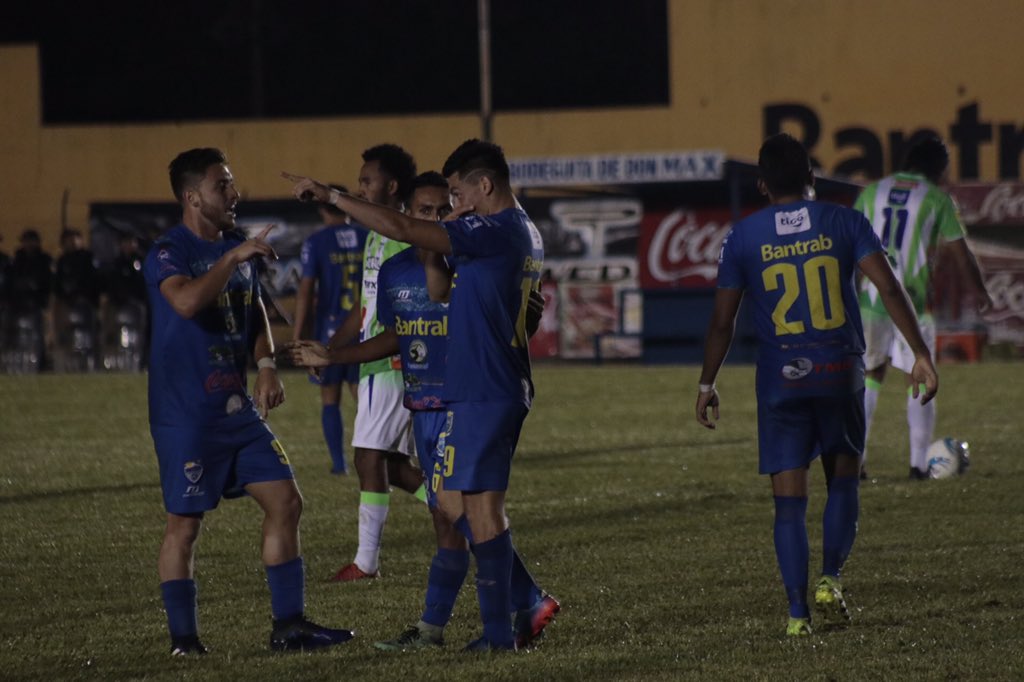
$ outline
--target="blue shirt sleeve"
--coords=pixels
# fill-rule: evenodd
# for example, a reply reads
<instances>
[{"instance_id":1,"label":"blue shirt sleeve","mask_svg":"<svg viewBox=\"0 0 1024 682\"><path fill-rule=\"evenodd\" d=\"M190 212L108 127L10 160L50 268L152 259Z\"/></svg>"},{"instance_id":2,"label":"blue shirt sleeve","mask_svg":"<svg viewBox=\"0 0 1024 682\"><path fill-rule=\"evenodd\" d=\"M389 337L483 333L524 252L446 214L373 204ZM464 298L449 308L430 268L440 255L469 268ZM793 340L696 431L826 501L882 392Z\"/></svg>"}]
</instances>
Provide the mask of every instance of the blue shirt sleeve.
<instances>
[{"instance_id":1,"label":"blue shirt sleeve","mask_svg":"<svg viewBox=\"0 0 1024 682\"><path fill-rule=\"evenodd\" d=\"M188 259L183 246L179 243L168 241L158 241L151 251L151 257L147 258L145 272L145 276L147 281L157 285L169 277L177 275L183 275L190 278L193 276L188 264Z\"/></svg>"},{"instance_id":2,"label":"blue shirt sleeve","mask_svg":"<svg viewBox=\"0 0 1024 682\"><path fill-rule=\"evenodd\" d=\"M504 249L504 231L488 218L473 214L469 214L453 221L442 223L448 232L452 250L452 255L458 258L475 258L495 255L501 253Z\"/></svg>"},{"instance_id":3,"label":"blue shirt sleeve","mask_svg":"<svg viewBox=\"0 0 1024 682\"><path fill-rule=\"evenodd\" d=\"M746 289L747 283L743 271L740 250L740 239L734 228L729 233L723 242L719 259L717 286L721 288Z\"/></svg>"},{"instance_id":4,"label":"blue shirt sleeve","mask_svg":"<svg viewBox=\"0 0 1024 682\"><path fill-rule=\"evenodd\" d=\"M304 241L301 250L300 258L301 266L301 277L315 279L317 275L317 264L314 251L313 237L312 235Z\"/></svg>"},{"instance_id":5,"label":"blue shirt sleeve","mask_svg":"<svg viewBox=\"0 0 1024 682\"><path fill-rule=\"evenodd\" d=\"M865 257L877 251L883 251L883 247L869 220L863 213L851 210L847 215L851 218L853 238L855 257L855 262L859 262Z\"/></svg>"}]
</instances>

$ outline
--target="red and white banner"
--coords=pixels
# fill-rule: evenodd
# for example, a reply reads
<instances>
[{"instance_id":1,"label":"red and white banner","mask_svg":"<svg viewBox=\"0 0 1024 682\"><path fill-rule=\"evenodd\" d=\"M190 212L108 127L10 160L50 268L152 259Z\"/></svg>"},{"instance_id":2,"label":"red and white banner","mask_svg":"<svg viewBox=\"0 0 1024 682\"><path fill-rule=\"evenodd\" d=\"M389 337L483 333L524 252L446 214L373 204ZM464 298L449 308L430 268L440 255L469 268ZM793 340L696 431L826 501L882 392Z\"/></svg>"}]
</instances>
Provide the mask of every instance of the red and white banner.
<instances>
[{"instance_id":1,"label":"red and white banner","mask_svg":"<svg viewBox=\"0 0 1024 682\"><path fill-rule=\"evenodd\" d=\"M985 314L984 319L988 328L988 339L990 343L1006 342L1024 348L1024 249L1009 246L997 243L978 240L971 240L971 247L984 274L985 284L993 302L993 309Z\"/></svg>"},{"instance_id":2,"label":"red and white banner","mask_svg":"<svg viewBox=\"0 0 1024 682\"><path fill-rule=\"evenodd\" d=\"M1010 225L1024 225L1024 183L1006 183L997 184L985 183L967 183L950 186L949 191L958 204L963 222L969 226Z\"/></svg>"},{"instance_id":3,"label":"red and white banner","mask_svg":"<svg viewBox=\"0 0 1024 682\"><path fill-rule=\"evenodd\" d=\"M652 211L645 213L642 219L638 253L640 286L644 289L679 288L712 288L716 284L718 260L722 244L732 225L732 212L726 208L696 209L681 207L671 211Z\"/></svg>"}]
</instances>

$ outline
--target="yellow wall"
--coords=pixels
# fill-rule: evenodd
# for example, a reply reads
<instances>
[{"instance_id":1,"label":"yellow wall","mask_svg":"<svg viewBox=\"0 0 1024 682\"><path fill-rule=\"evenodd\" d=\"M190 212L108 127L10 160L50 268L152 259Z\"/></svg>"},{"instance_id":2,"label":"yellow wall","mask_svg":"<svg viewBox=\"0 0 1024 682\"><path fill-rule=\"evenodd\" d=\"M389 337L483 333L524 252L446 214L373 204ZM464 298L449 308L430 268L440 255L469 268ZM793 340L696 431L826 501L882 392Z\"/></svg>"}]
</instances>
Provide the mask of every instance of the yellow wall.
<instances>
[{"instance_id":1,"label":"yellow wall","mask_svg":"<svg viewBox=\"0 0 1024 682\"><path fill-rule=\"evenodd\" d=\"M821 123L821 139L812 151L828 172L845 159L862 154L857 147L836 148L834 133L848 127L865 127L881 140L889 164L888 132L931 127L948 138L959 108L977 102L981 119L994 125L993 142L980 146L980 178L996 180L999 123L1024 129L1024 100L1018 72L1024 61L1024 42L1018 37L1024 22L1024 2L1016 0L669 0L671 106L579 111L498 113L493 134L511 157L715 148L739 158L752 158L763 135L762 110L766 104L799 103L812 109ZM85 226L90 202L169 200L166 165L179 150L201 145L219 146L227 152L241 189L250 198L284 197L289 187L275 176L280 168L352 184L358 170L359 152L374 142L395 141L412 151L422 169L439 166L455 144L480 132L475 115L365 117L265 122L225 122L116 126L41 126L38 56L34 46L0 47L0 220L1 250L13 251L17 234L29 224L42 230L45 247L55 252L62 191L70 189L69 223ZM956 179L958 149L951 144ZM600 73L588 76L601 88Z\"/></svg>"}]
</instances>

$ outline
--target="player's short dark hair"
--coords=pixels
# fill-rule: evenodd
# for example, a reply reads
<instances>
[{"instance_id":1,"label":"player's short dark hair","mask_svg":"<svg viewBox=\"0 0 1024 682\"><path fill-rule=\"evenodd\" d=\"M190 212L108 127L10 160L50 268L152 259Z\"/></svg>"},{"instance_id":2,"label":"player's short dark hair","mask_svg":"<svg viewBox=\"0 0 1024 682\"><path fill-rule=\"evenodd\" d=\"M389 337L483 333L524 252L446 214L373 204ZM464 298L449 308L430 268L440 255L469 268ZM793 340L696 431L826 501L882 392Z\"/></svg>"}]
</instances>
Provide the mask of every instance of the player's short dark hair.
<instances>
[{"instance_id":1,"label":"player's short dark hair","mask_svg":"<svg viewBox=\"0 0 1024 682\"><path fill-rule=\"evenodd\" d=\"M183 201L185 191L197 185L202 179L210 166L228 163L224 153L215 148L194 148L179 154L169 165L169 172L172 189L175 197L179 202Z\"/></svg>"},{"instance_id":2,"label":"player's short dark hair","mask_svg":"<svg viewBox=\"0 0 1024 682\"><path fill-rule=\"evenodd\" d=\"M475 171L482 171L489 174L493 180L497 180L506 185L509 183L510 175L509 167L502 148L499 145L474 138L467 140L452 152L443 166L442 173L446 178L458 173L461 179Z\"/></svg>"},{"instance_id":3,"label":"player's short dark hair","mask_svg":"<svg viewBox=\"0 0 1024 682\"><path fill-rule=\"evenodd\" d=\"M434 187L448 189L446 178L436 171L427 171L418 175L411 181L409 191L405 199L408 204L416 190L425 187Z\"/></svg>"},{"instance_id":4,"label":"player's short dark hair","mask_svg":"<svg viewBox=\"0 0 1024 682\"><path fill-rule=\"evenodd\" d=\"M780 133L767 138L760 148L758 166L761 178L773 196L784 196L793 194L802 195L811 180L812 174L810 159L806 149L798 140L786 133Z\"/></svg>"},{"instance_id":5,"label":"player's short dark hair","mask_svg":"<svg viewBox=\"0 0 1024 682\"><path fill-rule=\"evenodd\" d=\"M410 183L416 175L416 164L411 154L398 145L386 143L367 148L362 154L362 158L365 164L377 160L380 169L398 183L398 196L403 197L408 195Z\"/></svg>"},{"instance_id":6,"label":"player's short dark hair","mask_svg":"<svg viewBox=\"0 0 1024 682\"><path fill-rule=\"evenodd\" d=\"M921 173L934 182L939 182L949 163L949 152L943 141L938 136L930 135L915 142L908 150L902 164L902 170Z\"/></svg>"},{"instance_id":7,"label":"player's short dark hair","mask_svg":"<svg viewBox=\"0 0 1024 682\"><path fill-rule=\"evenodd\" d=\"M320 204L320 209L325 211L330 215L337 217L342 217L346 216L346 213L333 204L327 203ZM343 185L330 182L329 187L340 192L347 194L348 192L347 188Z\"/></svg>"}]
</instances>

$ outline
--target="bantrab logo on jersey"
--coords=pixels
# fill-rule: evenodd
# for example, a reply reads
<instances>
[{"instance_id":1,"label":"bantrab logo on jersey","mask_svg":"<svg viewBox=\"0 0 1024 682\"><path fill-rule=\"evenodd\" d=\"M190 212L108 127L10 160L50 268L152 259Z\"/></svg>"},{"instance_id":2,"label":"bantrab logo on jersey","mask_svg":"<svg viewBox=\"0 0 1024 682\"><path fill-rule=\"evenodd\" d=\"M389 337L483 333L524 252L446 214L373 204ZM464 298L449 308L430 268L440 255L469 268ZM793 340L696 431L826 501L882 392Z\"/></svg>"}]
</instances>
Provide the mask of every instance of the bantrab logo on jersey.
<instances>
[{"instance_id":1,"label":"bantrab logo on jersey","mask_svg":"<svg viewBox=\"0 0 1024 682\"><path fill-rule=\"evenodd\" d=\"M779 235L786 235L795 234L807 231L811 229L811 222L808 208L804 207L796 211L784 212L779 212L775 214L776 233Z\"/></svg>"}]
</instances>

